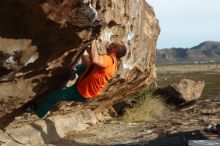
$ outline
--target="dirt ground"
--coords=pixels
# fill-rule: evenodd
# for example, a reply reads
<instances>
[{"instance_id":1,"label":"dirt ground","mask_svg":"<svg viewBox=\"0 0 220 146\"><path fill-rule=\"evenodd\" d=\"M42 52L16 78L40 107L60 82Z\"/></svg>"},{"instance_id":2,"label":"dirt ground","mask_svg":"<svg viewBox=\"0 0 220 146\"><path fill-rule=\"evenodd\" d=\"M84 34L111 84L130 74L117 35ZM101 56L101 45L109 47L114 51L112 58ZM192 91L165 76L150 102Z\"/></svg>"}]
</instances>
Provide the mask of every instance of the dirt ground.
<instances>
[{"instance_id":1,"label":"dirt ground","mask_svg":"<svg viewBox=\"0 0 220 146\"><path fill-rule=\"evenodd\" d=\"M172 133L183 132L197 130L201 130L202 133L209 138L212 139L220 138L220 135L216 134L206 133L203 130L205 126L209 124L220 123L220 100L215 98L211 99L206 99L204 98L199 100L191 106L185 107L177 111L171 112L167 118L163 120L149 122L135 123L124 123L114 119L109 121L92 126L85 130L79 132L73 131L67 134L65 138L61 140L54 143L48 144L47 145L55 146L84 145L105 145L128 144L137 143L150 141L156 138L165 136Z\"/></svg>"}]
</instances>

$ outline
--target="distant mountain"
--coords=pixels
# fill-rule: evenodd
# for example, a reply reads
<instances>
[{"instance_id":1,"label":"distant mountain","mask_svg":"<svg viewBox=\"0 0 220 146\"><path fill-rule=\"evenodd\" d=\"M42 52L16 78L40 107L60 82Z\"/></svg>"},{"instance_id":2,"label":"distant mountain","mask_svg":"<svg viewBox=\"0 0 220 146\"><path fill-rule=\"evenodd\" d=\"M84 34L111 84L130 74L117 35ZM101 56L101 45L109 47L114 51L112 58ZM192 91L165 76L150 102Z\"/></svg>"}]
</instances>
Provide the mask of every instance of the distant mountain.
<instances>
[{"instance_id":1,"label":"distant mountain","mask_svg":"<svg viewBox=\"0 0 220 146\"><path fill-rule=\"evenodd\" d=\"M211 63L216 62L220 63L220 42L210 41L206 41L194 47L190 48L172 48L158 49L157 52L157 64L159 65L178 64L190 64L195 63L193 64L202 63Z\"/></svg>"}]
</instances>

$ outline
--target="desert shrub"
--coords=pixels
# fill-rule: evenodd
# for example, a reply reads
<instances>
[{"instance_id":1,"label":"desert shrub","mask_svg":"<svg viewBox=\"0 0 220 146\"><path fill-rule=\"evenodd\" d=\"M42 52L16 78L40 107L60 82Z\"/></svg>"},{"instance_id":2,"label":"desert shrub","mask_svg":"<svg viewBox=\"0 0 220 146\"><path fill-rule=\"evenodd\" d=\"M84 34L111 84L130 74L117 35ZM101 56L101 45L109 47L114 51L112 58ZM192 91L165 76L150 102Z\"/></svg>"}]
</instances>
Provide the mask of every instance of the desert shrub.
<instances>
[{"instance_id":1,"label":"desert shrub","mask_svg":"<svg viewBox=\"0 0 220 146\"><path fill-rule=\"evenodd\" d=\"M169 112L169 109L163 100L162 100L158 97L152 95L149 91L143 90L142 92L137 95L133 97L136 102L136 103L133 108L131 108L127 109L125 113L122 117L121 120L125 122L143 122L155 120L162 119L166 117Z\"/></svg>"}]
</instances>

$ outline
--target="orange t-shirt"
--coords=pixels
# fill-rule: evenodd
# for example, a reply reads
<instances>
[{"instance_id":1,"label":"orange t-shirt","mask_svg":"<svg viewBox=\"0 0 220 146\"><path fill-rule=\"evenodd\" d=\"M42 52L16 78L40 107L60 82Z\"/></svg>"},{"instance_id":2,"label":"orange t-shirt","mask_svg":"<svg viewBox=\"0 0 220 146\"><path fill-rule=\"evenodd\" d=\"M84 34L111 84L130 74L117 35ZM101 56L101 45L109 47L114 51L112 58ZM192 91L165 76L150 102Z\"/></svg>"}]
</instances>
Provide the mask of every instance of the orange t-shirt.
<instances>
[{"instance_id":1,"label":"orange t-shirt","mask_svg":"<svg viewBox=\"0 0 220 146\"><path fill-rule=\"evenodd\" d=\"M90 64L86 69L85 71L79 79L77 83L77 89L81 96L85 97L86 98L91 98L98 95L100 93L107 83L113 76L116 73L117 69L117 59L115 58L113 58L107 55L103 55L102 58L104 63L104 67L100 67L94 64Z\"/></svg>"}]
</instances>

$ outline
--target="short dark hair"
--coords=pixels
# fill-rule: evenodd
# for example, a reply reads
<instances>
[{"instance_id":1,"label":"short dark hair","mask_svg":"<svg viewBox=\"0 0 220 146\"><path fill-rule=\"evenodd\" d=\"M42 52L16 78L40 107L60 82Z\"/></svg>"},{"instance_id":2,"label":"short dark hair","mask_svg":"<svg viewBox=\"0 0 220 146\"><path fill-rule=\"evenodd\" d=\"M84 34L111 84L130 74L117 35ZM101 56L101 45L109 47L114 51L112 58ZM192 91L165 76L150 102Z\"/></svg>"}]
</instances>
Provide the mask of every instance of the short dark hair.
<instances>
[{"instance_id":1,"label":"short dark hair","mask_svg":"<svg viewBox=\"0 0 220 146\"><path fill-rule=\"evenodd\" d=\"M119 59L126 55L127 51L127 49L124 43L122 42L114 42L114 44L117 50L116 55L117 58Z\"/></svg>"}]
</instances>

